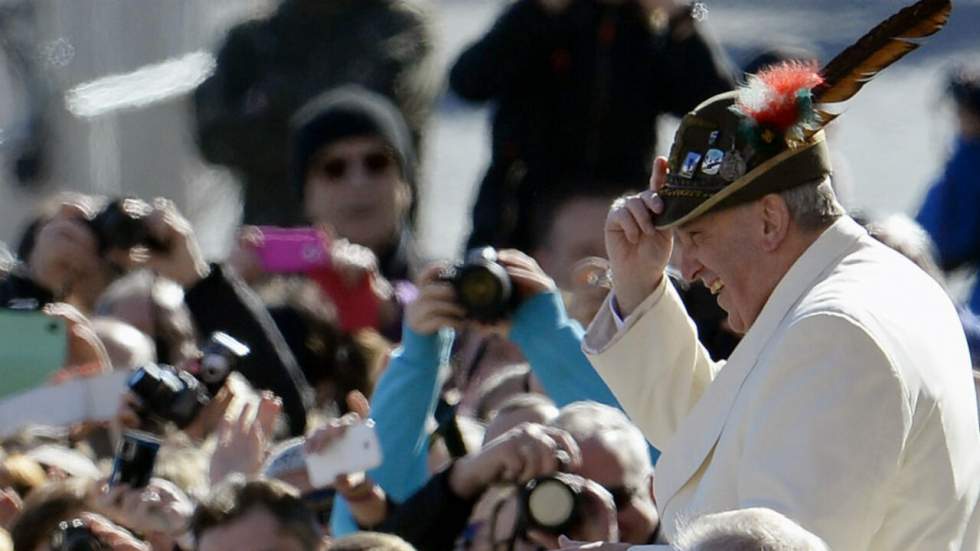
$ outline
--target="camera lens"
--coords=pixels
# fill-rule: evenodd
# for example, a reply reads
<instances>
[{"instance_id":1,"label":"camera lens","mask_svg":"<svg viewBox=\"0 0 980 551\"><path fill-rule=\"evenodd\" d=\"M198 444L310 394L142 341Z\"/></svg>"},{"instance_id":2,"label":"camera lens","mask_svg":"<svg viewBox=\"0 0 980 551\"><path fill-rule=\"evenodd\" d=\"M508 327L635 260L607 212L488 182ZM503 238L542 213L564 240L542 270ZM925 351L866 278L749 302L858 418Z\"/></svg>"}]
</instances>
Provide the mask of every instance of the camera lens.
<instances>
[{"instance_id":1,"label":"camera lens","mask_svg":"<svg viewBox=\"0 0 980 551\"><path fill-rule=\"evenodd\" d=\"M142 399L144 406L148 412L162 419L174 422L180 428L184 428L192 422L201 408L209 402L211 397L206 388L192 375L186 372L174 370L172 367L149 364L138 369L128 380L128 387Z\"/></svg>"},{"instance_id":2,"label":"camera lens","mask_svg":"<svg viewBox=\"0 0 980 551\"><path fill-rule=\"evenodd\" d=\"M504 293L504 289L500 281L490 271L482 269L473 269L461 274L458 293L462 302L471 308L480 309L486 308L502 301Z\"/></svg>"},{"instance_id":3,"label":"camera lens","mask_svg":"<svg viewBox=\"0 0 980 551\"><path fill-rule=\"evenodd\" d=\"M496 260L496 253L491 247L471 251L467 256L467 262L455 269L451 279L454 286L459 304L465 309L468 318L484 322L494 322L504 318L513 306L512 284L506 270Z\"/></svg>"},{"instance_id":4,"label":"camera lens","mask_svg":"<svg viewBox=\"0 0 980 551\"><path fill-rule=\"evenodd\" d=\"M108 548L87 528L81 519L74 519L69 521L63 521L59 523L58 527L52 537L49 545L52 551L102 551Z\"/></svg>"},{"instance_id":5,"label":"camera lens","mask_svg":"<svg viewBox=\"0 0 980 551\"><path fill-rule=\"evenodd\" d=\"M575 510L576 497L570 487L555 479L545 479L538 482L528 494L528 510L535 523L546 528L557 528L569 522Z\"/></svg>"}]
</instances>

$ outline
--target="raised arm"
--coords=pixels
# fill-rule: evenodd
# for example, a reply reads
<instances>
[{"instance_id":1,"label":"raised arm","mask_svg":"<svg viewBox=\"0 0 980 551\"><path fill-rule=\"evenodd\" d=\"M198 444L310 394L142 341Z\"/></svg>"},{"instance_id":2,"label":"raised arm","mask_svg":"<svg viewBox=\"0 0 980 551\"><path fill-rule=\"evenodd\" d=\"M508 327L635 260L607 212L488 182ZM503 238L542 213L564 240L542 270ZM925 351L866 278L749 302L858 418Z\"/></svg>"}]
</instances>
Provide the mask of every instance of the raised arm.
<instances>
[{"instance_id":1,"label":"raised arm","mask_svg":"<svg viewBox=\"0 0 980 551\"><path fill-rule=\"evenodd\" d=\"M590 326L582 348L625 410L653 445L661 449L675 431L678 424L696 402L719 368L699 342L694 325L665 274L673 246L672 233L655 228L655 217L663 212L663 203L656 193L666 180L667 160L661 157L655 161L650 190L617 201L610 211L606 225L606 244L612 272L613 293Z\"/></svg>"}]
</instances>

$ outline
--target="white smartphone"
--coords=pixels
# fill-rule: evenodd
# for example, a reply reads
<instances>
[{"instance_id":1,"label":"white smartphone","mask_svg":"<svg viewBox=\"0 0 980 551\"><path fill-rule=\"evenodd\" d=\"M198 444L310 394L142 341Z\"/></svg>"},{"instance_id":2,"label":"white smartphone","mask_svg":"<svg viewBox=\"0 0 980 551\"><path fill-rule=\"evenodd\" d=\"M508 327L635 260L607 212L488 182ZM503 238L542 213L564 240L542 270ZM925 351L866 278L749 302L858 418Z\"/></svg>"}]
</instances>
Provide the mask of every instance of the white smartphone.
<instances>
[{"instance_id":1,"label":"white smartphone","mask_svg":"<svg viewBox=\"0 0 980 551\"><path fill-rule=\"evenodd\" d=\"M368 419L349 427L343 436L316 454L306 454L305 460L310 483L315 488L331 487L338 475L370 470L380 465L383 460L379 442L374 427L374 422Z\"/></svg>"}]
</instances>

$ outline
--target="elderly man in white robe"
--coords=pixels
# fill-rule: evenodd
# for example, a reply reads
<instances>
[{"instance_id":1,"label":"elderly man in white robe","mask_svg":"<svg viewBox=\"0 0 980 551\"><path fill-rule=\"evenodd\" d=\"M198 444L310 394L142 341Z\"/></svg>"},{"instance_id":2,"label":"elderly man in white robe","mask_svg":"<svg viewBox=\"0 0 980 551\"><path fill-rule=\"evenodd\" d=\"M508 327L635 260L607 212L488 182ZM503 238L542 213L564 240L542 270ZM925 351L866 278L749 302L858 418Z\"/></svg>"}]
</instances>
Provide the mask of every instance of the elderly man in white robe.
<instances>
[{"instance_id":1,"label":"elderly man in white robe","mask_svg":"<svg viewBox=\"0 0 980 551\"><path fill-rule=\"evenodd\" d=\"M823 539L833 550L980 550L980 434L968 350L953 304L937 283L899 254L877 242L843 212L830 185L831 170L822 128L828 118L813 105L850 98L860 85L842 94L840 76L793 64L773 68L752 79L745 89L711 98L683 119L668 160L658 158L649 191L617 202L610 212L605 231L614 292L589 328L583 345L593 364L650 442L664 452L657 466L655 494L662 521L661 543L672 543L684 522L706 514L756 507L777 511ZM727 362L713 362L698 341L694 326L665 273L672 254L685 279L703 281L728 315L728 325L745 335ZM566 546L587 549L644 549L623 544L565 542ZM925 0L916 5L927 11L942 3Z\"/></svg>"}]
</instances>

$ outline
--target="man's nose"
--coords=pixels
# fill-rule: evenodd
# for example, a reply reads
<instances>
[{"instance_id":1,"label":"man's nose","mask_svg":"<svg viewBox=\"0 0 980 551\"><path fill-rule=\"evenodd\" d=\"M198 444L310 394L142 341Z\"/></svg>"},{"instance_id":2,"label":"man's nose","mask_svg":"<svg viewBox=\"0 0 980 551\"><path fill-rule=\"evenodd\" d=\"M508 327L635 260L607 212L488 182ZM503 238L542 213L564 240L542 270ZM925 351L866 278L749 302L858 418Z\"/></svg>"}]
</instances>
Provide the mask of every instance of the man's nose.
<instances>
[{"instance_id":1,"label":"man's nose","mask_svg":"<svg viewBox=\"0 0 980 551\"><path fill-rule=\"evenodd\" d=\"M350 164L344 179L344 184L353 187L362 187L367 185L370 181L370 176L362 160L353 160Z\"/></svg>"},{"instance_id":2,"label":"man's nose","mask_svg":"<svg viewBox=\"0 0 980 551\"><path fill-rule=\"evenodd\" d=\"M682 276L686 282L694 281L704 266L699 262L695 256L686 251L680 246L676 251L675 258L681 271Z\"/></svg>"}]
</instances>

